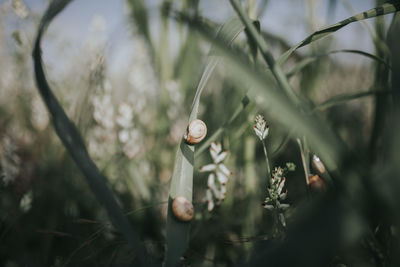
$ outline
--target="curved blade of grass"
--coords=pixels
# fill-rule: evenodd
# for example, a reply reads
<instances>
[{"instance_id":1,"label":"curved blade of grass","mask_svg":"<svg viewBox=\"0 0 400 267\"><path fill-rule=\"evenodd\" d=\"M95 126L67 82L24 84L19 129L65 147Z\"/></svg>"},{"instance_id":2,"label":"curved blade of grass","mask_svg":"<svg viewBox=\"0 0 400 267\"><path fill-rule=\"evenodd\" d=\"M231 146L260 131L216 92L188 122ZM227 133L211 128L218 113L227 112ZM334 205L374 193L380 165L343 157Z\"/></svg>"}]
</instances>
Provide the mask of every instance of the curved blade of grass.
<instances>
[{"instance_id":1,"label":"curved blade of grass","mask_svg":"<svg viewBox=\"0 0 400 267\"><path fill-rule=\"evenodd\" d=\"M325 54L308 57L299 62L291 71L287 73L287 77L290 78L300 71L301 70L306 67L310 64L323 57L329 56L329 55L337 53L352 53L357 54L368 57L369 58L376 61L385 66L389 69L391 69L391 65L388 63L383 59L377 56L360 50L346 49L340 49L342 50L337 50L329 51L329 52Z\"/></svg>"},{"instance_id":2,"label":"curved blade of grass","mask_svg":"<svg viewBox=\"0 0 400 267\"><path fill-rule=\"evenodd\" d=\"M190 121L197 118L198 110L199 103L201 94L203 90L213 71L218 63L220 59L216 54L213 47L212 47L210 52L210 56L208 62L198 85L191 109L189 120ZM220 38L221 42L225 43L230 45L239 34L241 32L244 30L244 25L238 19L234 18L224 24L219 31L216 38Z\"/></svg>"},{"instance_id":3,"label":"curved blade of grass","mask_svg":"<svg viewBox=\"0 0 400 267\"><path fill-rule=\"evenodd\" d=\"M375 95L386 94L390 94L393 92L390 90L383 91L381 90L371 90L371 91L349 94L343 94L335 96L331 98L316 106L313 110L313 112L331 107L337 105L345 103L349 101L358 99L363 97Z\"/></svg>"},{"instance_id":4,"label":"curved blade of grass","mask_svg":"<svg viewBox=\"0 0 400 267\"><path fill-rule=\"evenodd\" d=\"M165 258L165 266L176 266L187 247L189 239L190 222L182 222L176 219L172 212L172 202L175 197L179 196L183 196L190 201L192 201L193 178L194 154L194 146L186 144L182 140L176 155L170 188L170 193L168 206L167 225L167 248ZM199 103L201 94L204 89L206 84L214 70L220 59L212 47L208 62L198 85L191 109L189 118L189 122L197 118ZM229 46L239 33L243 31L244 27L238 19L232 19L223 25L217 34L217 38L220 38L225 45Z\"/></svg>"},{"instance_id":5,"label":"curved blade of grass","mask_svg":"<svg viewBox=\"0 0 400 267\"><path fill-rule=\"evenodd\" d=\"M396 12L400 10L400 1L390 1L382 5L359 14L355 15L323 29L315 32L293 47L280 56L277 62L280 65L284 64L293 52L299 48L309 44L324 37L333 33L345 26L351 23L367 19Z\"/></svg>"},{"instance_id":6,"label":"curved blade of grass","mask_svg":"<svg viewBox=\"0 0 400 267\"><path fill-rule=\"evenodd\" d=\"M105 208L113 225L119 230L132 248L136 257L135 263L141 266L148 266L153 264L140 240L138 236L132 229L128 221L119 206L111 191L106 184L106 180L90 157L79 133L72 121L70 120L54 95L47 81L42 64L41 51L41 38L53 18L69 4L72 0L53 0L43 16L39 26L32 56L33 56L35 77L38 89L52 117L53 124L57 134L86 179L86 180L97 199Z\"/></svg>"}]
</instances>

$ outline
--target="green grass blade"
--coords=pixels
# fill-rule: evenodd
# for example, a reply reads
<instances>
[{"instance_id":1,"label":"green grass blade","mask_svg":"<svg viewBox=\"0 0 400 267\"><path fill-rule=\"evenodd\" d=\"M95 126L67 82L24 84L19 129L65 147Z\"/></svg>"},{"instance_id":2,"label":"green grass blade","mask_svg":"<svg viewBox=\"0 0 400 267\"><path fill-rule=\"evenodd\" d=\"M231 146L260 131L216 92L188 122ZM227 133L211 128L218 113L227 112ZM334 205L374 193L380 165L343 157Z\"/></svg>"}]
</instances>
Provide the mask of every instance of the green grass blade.
<instances>
[{"instance_id":1,"label":"green grass blade","mask_svg":"<svg viewBox=\"0 0 400 267\"><path fill-rule=\"evenodd\" d=\"M314 56L305 58L298 63L296 65L291 71L286 74L289 80L289 78L290 78L307 66L319 59L323 57L326 57L336 53L349 53L358 54L369 58L376 61L381 64L383 64L386 68L391 69L391 65L383 59L377 56L360 50L348 49L342 49L340 50L336 50L330 51L324 54Z\"/></svg>"},{"instance_id":2,"label":"green grass blade","mask_svg":"<svg viewBox=\"0 0 400 267\"><path fill-rule=\"evenodd\" d=\"M270 52L267 44L257 30L253 23L248 16L240 4L239 0L230 0L232 6L245 26L248 31L248 34L252 37L254 41L257 45L264 59L270 68L272 73L276 79L281 89L283 89L288 98L298 107L300 102L297 96L294 92L290 85L279 64L276 64L275 60Z\"/></svg>"},{"instance_id":3,"label":"green grass blade","mask_svg":"<svg viewBox=\"0 0 400 267\"><path fill-rule=\"evenodd\" d=\"M197 118L198 110L199 103L201 94L204 88L220 59L216 54L213 47L211 49L210 56L208 62L198 85L191 109L189 121L193 120ZM223 42L230 45L239 34L241 32L244 30L244 26L238 19L234 18L225 23L221 28L217 34L218 38Z\"/></svg>"},{"instance_id":4,"label":"green grass blade","mask_svg":"<svg viewBox=\"0 0 400 267\"><path fill-rule=\"evenodd\" d=\"M367 11L353 16L323 29L315 32L296 45L291 48L283 54L280 57L276 62L280 65L284 64L293 52L299 48L309 44L324 37L333 33L347 25L354 22L392 13L396 12L400 10L400 1L391 1L375 8L371 9Z\"/></svg>"},{"instance_id":5,"label":"green grass blade","mask_svg":"<svg viewBox=\"0 0 400 267\"><path fill-rule=\"evenodd\" d=\"M134 251L136 258L135 263L142 266L148 266L152 263L144 247L140 241L138 236L132 229L127 219L120 208L110 189L108 188L105 178L90 157L79 133L74 124L70 120L54 95L47 81L42 64L41 51L41 38L46 28L54 17L71 1L55 0L51 2L42 19L38 31L33 51L34 69L37 86L40 93L52 117L54 127L59 137L69 153L84 175L90 187L97 199L105 208L113 224L123 235Z\"/></svg>"},{"instance_id":6,"label":"green grass blade","mask_svg":"<svg viewBox=\"0 0 400 267\"><path fill-rule=\"evenodd\" d=\"M180 258L186 250L189 240L190 223L177 220L173 214L171 207L173 199L178 196L183 196L190 201L192 201L193 179L194 153L194 146L186 144L182 140L176 155L170 188L170 194L168 207L167 226L167 247L165 261L165 266L176 266L179 262ZM200 96L220 59L214 48L212 48L210 57L197 87L189 118L189 122L197 118ZM238 19L232 19L223 25L217 34L217 38L223 40L224 44L229 46L238 35L245 28Z\"/></svg>"},{"instance_id":7,"label":"green grass blade","mask_svg":"<svg viewBox=\"0 0 400 267\"><path fill-rule=\"evenodd\" d=\"M393 92L390 90L382 91L384 90L371 90L371 91L349 94L343 94L335 96L331 98L316 106L313 111L315 112L315 111L324 109L337 105L346 103L346 102L354 100L368 96L374 96L384 94L382 95L390 94Z\"/></svg>"}]
</instances>

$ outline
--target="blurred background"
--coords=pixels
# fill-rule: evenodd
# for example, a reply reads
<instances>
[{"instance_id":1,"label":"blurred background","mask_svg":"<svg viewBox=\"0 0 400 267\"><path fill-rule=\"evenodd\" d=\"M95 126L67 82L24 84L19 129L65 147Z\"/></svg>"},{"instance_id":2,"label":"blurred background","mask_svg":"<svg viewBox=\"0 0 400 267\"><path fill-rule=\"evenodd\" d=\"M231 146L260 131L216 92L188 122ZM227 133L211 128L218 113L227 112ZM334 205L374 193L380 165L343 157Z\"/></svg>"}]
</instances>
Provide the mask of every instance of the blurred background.
<instances>
[{"instance_id":1,"label":"blurred background","mask_svg":"<svg viewBox=\"0 0 400 267\"><path fill-rule=\"evenodd\" d=\"M183 23L164 11L166 6L190 14L194 12L216 31L220 25L236 14L228 1L133 1L128 0L94 1L75 0L53 21L42 43L43 59L50 85L71 119L77 126L93 159L105 175L121 206L153 257L161 260L164 254L166 214L169 185L177 147L186 127L192 101L211 46ZM31 53L38 24L48 4L45 0L0 0L0 266L35 264L50 266L66 266L73 264L126 263L134 258L123 238L110 224L106 213L96 200L78 169L54 132L49 115L37 91L33 76ZM195 266L231 265L249 256L258 243L266 240L271 231L272 217L261 205L266 196L266 170L262 147L252 128L256 114L263 114L271 128L268 143L272 166L283 166L287 162L294 162L298 168L287 176L288 200L292 207L286 215L290 225L292 211L305 200L307 192L299 150L296 141L286 139L288 132L273 115L262 96L254 95L245 109L229 124L218 140L228 152L225 164L233 174L229 179L226 199L210 213L207 209L205 194L207 187L207 174L197 172L201 166L212 162L207 148L197 155L195 162L194 191L195 219L192 223L190 244L185 258ZM326 55L329 50L354 49L376 54L375 38L387 30L393 16L389 15L379 20L373 19L353 24L322 40L298 50L283 70L290 74L290 83L297 91L315 105L342 93L366 92L374 85L377 62L358 54L338 53ZM263 35L276 57L316 30L376 6L377 2L344 0L258 1L241 1L253 19L259 19ZM371 133L374 101L371 96L321 110L321 115L329 121L350 148L364 152ZM214 73L201 98L199 118L207 123L209 136L218 130L234 113L246 93L233 90L232 81L226 80L222 63ZM374 262L361 252L359 257L343 257L337 261L352 266L375 266ZM294 73L294 66L308 56L314 59L313 63ZM243 32L234 44L246 51L246 37ZM145 6L138 14L138 2Z\"/></svg>"}]
</instances>

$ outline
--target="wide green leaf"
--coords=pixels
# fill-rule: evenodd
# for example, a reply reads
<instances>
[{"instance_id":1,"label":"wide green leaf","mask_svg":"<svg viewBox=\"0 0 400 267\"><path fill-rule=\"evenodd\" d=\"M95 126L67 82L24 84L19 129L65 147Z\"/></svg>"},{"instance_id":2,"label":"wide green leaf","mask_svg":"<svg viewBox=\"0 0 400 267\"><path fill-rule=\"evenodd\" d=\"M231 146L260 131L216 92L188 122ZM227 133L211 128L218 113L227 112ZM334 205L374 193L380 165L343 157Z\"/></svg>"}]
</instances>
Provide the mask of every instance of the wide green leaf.
<instances>
[{"instance_id":1,"label":"wide green leaf","mask_svg":"<svg viewBox=\"0 0 400 267\"><path fill-rule=\"evenodd\" d=\"M194 146L187 144L182 140L180 144L176 155L170 188L170 194L168 207L167 228L167 249L165 259L166 266L176 266L187 247L189 239L190 223L178 221L173 214L171 207L173 199L178 196L183 196L190 201L192 201L194 154ZM197 118L200 100L200 96L220 59L219 55L215 53L214 47L212 48L210 54L207 64L197 87L189 118L189 122ZM217 38L221 39L225 46L229 46L238 35L245 28L238 19L232 19L223 25L217 34Z\"/></svg>"}]
</instances>

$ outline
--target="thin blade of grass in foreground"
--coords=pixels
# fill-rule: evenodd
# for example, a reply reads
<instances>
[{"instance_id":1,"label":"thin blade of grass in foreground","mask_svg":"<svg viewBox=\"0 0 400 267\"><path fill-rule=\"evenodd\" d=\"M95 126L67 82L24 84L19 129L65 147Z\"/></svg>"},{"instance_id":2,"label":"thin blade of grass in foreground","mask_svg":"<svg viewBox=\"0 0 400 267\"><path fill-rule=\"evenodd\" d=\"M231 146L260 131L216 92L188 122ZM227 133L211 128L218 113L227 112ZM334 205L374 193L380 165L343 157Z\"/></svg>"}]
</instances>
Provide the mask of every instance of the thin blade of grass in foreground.
<instances>
[{"instance_id":1,"label":"thin blade of grass in foreground","mask_svg":"<svg viewBox=\"0 0 400 267\"><path fill-rule=\"evenodd\" d=\"M335 96L331 98L316 106L313 110L313 112L331 107L337 105L343 104L349 101L355 100L364 97L369 96L373 96L383 94L390 94L393 92L390 90L383 91L381 90L372 90L370 91L357 93L349 94L343 94Z\"/></svg>"},{"instance_id":2,"label":"thin blade of grass in foreground","mask_svg":"<svg viewBox=\"0 0 400 267\"><path fill-rule=\"evenodd\" d=\"M127 219L120 208L111 191L106 184L106 180L90 157L82 139L74 124L70 120L54 95L47 81L42 64L41 51L41 38L53 18L66 6L72 1L68 0L53 0L43 16L39 26L33 51L34 69L37 86L40 93L51 115L56 132L69 153L84 175L90 187L97 199L105 208L113 225L119 230L132 248L136 257L135 263L141 266L148 266L152 264L151 260L148 255L138 236L132 229Z\"/></svg>"},{"instance_id":3,"label":"thin blade of grass in foreground","mask_svg":"<svg viewBox=\"0 0 400 267\"><path fill-rule=\"evenodd\" d=\"M400 10L400 1L391 1L382 5L351 17L337 23L315 32L296 45L291 48L279 57L277 61L278 65L283 65L293 52L299 48L309 44L324 37L333 33L345 26L351 23L367 19L396 12Z\"/></svg>"},{"instance_id":4,"label":"thin blade of grass in foreground","mask_svg":"<svg viewBox=\"0 0 400 267\"><path fill-rule=\"evenodd\" d=\"M176 155L170 188L170 194L168 206L167 225L167 247L165 261L165 266L176 266L187 247L189 239L190 223L186 222L182 222L176 219L172 212L172 202L175 197L180 196L184 196L187 200L192 201L193 179L194 151L194 146L186 144L185 142L181 141ZM212 47L210 57L199 83L196 92L191 109L189 118L189 122L197 118L199 103L201 94L214 69L219 61L219 57L214 53ZM238 35L245 28L238 19L232 19L223 25L219 31L216 37L223 39L225 44L229 46Z\"/></svg>"},{"instance_id":5,"label":"thin blade of grass in foreground","mask_svg":"<svg viewBox=\"0 0 400 267\"><path fill-rule=\"evenodd\" d=\"M340 53L351 53L361 55L367 57L380 63L381 64L383 64L386 68L391 69L391 65L383 59L377 56L360 50L346 49L342 49L340 50L336 50L330 51L324 54L314 56L305 58L298 63L296 65L291 71L286 74L286 75L289 79L304 68L321 58L329 56L333 54Z\"/></svg>"}]
</instances>

